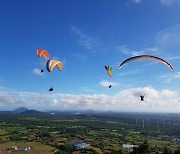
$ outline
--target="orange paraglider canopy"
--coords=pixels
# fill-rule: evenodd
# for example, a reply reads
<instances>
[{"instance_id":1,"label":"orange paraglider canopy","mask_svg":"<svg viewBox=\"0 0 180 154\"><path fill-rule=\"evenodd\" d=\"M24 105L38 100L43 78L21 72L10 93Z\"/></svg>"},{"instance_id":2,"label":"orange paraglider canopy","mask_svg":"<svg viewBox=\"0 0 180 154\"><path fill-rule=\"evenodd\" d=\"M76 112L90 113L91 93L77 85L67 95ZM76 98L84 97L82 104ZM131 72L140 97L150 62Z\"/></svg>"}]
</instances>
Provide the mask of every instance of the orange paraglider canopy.
<instances>
[{"instance_id":1,"label":"orange paraglider canopy","mask_svg":"<svg viewBox=\"0 0 180 154\"><path fill-rule=\"evenodd\" d=\"M37 49L37 56L40 57L43 55L46 60L49 60L49 55L47 51L48 50L41 49Z\"/></svg>"}]
</instances>

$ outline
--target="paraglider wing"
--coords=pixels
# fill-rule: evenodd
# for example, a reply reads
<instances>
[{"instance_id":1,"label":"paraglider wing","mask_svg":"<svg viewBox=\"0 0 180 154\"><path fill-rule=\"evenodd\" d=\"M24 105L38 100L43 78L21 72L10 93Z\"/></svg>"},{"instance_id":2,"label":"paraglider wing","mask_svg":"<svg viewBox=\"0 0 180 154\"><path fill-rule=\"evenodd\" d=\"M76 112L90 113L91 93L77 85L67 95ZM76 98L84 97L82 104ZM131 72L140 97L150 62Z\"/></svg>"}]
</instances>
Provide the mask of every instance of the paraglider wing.
<instances>
[{"instance_id":1,"label":"paraglider wing","mask_svg":"<svg viewBox=\"0 0 180 154\"><path fill-rule=\"evenodd\" d=\"M37 49L37 56L40 57L43 55L46 60L49 60L49 55L47 51L48 50L41 49Z\"/></svg>"},{"instance_id":2,"label":"paraglider wing","mask_svg":"<svg viewBox=\"0 0 180 154\"><path fill-rule=\"evenodd\" d=\"M48 60L46 66L47 69L50 73L52 71L55 66L57 66L60 71L61 71L63 66L62 62L61 62L57 60Z\"/></svg>"},{"instance_id":3,"label":"paraglider wing","mask_svg":"<svg viewBox=\"0 0 180 154\"><path fill-rule=\"evenodd\" d=\"M106 65L105 68L109 76L112 77L112 66L110 66Z\"/></svg>"},{"instance_id":4,"label":"paraglider wing","mask_svg":"<svg viewBox=\"0 0 180 154\"><path fill-rule=\"evenodd\" d=\"M167 61L161 58L155 56L149 55L141 55L139 56L135 56L127 59L122 62L119 66L120 67L121 67L125 64L132 61L137 60L143 60L141 59L150 60L155 60L161 62L165 64L174 72L174 69L172 65Z\"/></svg>"}]
</instances>

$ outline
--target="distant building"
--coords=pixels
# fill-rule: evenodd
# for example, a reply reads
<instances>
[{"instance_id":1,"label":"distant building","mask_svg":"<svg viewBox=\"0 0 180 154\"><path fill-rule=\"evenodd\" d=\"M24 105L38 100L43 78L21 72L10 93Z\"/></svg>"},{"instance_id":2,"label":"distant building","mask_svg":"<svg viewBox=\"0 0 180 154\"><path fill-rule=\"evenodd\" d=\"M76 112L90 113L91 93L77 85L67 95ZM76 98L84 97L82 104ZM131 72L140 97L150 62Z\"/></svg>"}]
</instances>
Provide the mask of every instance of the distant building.
<instances>
[{"instance_id":1,"label":"distant building","mask_svg":"<svg viewBox=\"0 0 180 154\"><path fill-rule=\"evenodd\" d=\"M12 151L17 151L18 149L18 147L16 146L14 146L12 147L11 148Z\"/></svg>"},{"instance_id":2,"label":"distant building","mask_svg":"<svg viewBox=\"0 0 180 154\"><path fill-rule=\"evenodd\" d=\"M18 131L18 134L26 134L28 132L24 131Z\"/></svg>"},{"instance_id":3,"label":"distant building","mask_svg":"<svg viewBox=\"0 0 180 154\"><path fill-rule=\"evenodd\" d=\"M82 141L76 141L78 142L73 142L72 144L75 148L79 149L83 149L91 144L87 144Z\"/></svg>"},{"instance_id":4,"label":"distant building","mask_svg":"<svg viewBox=\"0 0 180 154\"><path fill-rule=\"evenodd\" d=\"M139 147L136 145L124 144L123 143L122 147L127 149L135 147Z\"/></svg>"},{"instance_id":5,"label":"distant building","mask_svg":"<svg viewBox=\"0 0 180 154\"><path fill-rule=\"evenodd\" d=\"M11 151L27 151L31 149L33 147L21 147L13 146L11 149Z\"/></svg>"},{"instance_id":6,"label":"distant building","mask_svg":"<svg viewBox=\"0 0 180 154\"><path fill-rule=\"evenodd\" d=\"M19 149L17 150L22 151L27 151L29 149L26 147L19 147Z\"/></svg>"},{"instance_id":7,"label":"distant building","mask_svg":"<svg viewBox=\"0 0 180 154\"><path fill-rule=\"evenodd\" d=\"M177 142L179 143L180 141L180 139L178 138L173 138L172 141Z\"/></svg>"}]
</instances>

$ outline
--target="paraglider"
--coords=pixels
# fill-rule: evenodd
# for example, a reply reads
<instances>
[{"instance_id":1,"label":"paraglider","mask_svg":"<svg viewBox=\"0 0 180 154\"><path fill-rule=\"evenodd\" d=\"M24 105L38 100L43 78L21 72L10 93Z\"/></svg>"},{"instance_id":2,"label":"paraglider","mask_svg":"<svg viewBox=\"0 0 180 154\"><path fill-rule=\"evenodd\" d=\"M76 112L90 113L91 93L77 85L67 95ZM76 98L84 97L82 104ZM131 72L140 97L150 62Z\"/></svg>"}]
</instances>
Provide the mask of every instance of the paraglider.
<instances>
[{"instance_id":1,"label":"paraglider","mask_svg":"<svg viewBox=\"0 0 180 154\"><path fill-rule=\"evenodd\" d=\"M46 66L47 69L50 73L52 71L55 66L57 66L60 71L61 71L63 66L62 64L63 63L57 60L48 60Z\"/></svg>"},{"instance_id":2,"label":"paraglider","mask_svg":"<svg viewBox=\"0 0 180 154\"><path fill-rule=\"evenodd\" d=\"M49 55L47 51L48 50L41 49L37 49L37 56L40 57L43 55L46 60L49 60Z\"/></svg>"},{"instance_id":3,"label":"paraglider","mask_svg":"<svg viewBox=\"0 0 180 154\"><path fill-rule=\"evenodd\" d=\"M112 66L106 65L105 64L105 68L109 76L112 77ZM111 86L113 85L109 85L109 88L113 87Z\"/></svg>"},{"instance_id":4,"label":"paraglider","mask_svg":"<svg viewBox=\"0 0 180 154\"><path fill-rule=\"evenodd\" d=\"M54 67L58 66L57 67L61 72L63 65L61 64L63 63L57 60L48 60L46 64L46 67L49 72L51 72L54 68ZM48 90L51 92L54 90L52 87Z\"/></svg>"},{"instance_id":5,"label":"paraglider","mask_svg":"<svg viewBox=\"0 0 180 154\"><path fill-rule=\"evenodd\" d=\"M57 60L52 60L54 59L49 60L49 52L48 54L47 50L43 49L37 49L37 52L36 53L38 57L39 57L43 56L46 60L46 68L48 72L51 72L54 68L55 67L56 67L61 71L63 67L63 66L62 62L61 62ZM49 88L50 93L51 92L54 90L51 86L51 88ZM42 69L39 71L42 73L45 71Z\"/></svg>"},{"instance_id":6,"label":"paraglider","mask_svg":"<svg viewBox=\"0 0 180 154\"><path fill-rule=\"evenodd\" d=\"M105 65L105 68L109 76L112 77L112 66Z\"/></svg>"},{"instance_id":7,"label":"paraglider","mask_svg":"<svg viewBox=\"0 0 180 154\"><path fill-rule=\"evenodd\" d=\"M137 60L144 60L142 59L147 60L155 60L161 62L165 64L174 72L174 69L172 65L167 61L159 57L154 56L150 55L139 55L141 56L137 56L131 57L123 61L119 66L120 67L121 67L125 64L132 61Z\"/></svg>"},{"instance_id":8,"label":"paraglider","mask_svg":"<svg viewBox=\"0 0 180 154\"><path fill-rule=\"evenodd\" d=\"M37 49L37 52L36 53L39 58L40 56L41 58L42 54L47 61L49 59L49 55L47 51L48 50L41 49ZM39 71L42 73L45 71L42 69Z\"/></svg>"},{"instance_id":9,"label":"paraglider","mask_svg":"<svg viewBox=\"0 0 180 154\"><path fill-rule=\"evenodd\" d=\"M126 64L126 63L137 60L153 60L158 61L165 64L167 66L174 72L174 69L172 65L167 61L166 60L159 57L154 56L150 55L141 55L137 56L131 57L123 61L119 66L119 68L120 68ZM139 100L144 101L145 93L143 96L141 93L140 98L141 99Z\"/></svg>"}]
</instances>

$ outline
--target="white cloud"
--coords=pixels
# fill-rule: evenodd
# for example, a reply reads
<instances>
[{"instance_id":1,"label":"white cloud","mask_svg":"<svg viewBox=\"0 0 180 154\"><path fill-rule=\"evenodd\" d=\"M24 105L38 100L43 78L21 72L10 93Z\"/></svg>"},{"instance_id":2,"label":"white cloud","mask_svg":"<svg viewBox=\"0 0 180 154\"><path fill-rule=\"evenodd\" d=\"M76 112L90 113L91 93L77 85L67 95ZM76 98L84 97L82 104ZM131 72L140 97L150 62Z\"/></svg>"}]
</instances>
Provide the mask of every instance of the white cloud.
<instances>
[{"instance_id":1,"label":"white cloud","mask_svg":"<svg viewBox=\"0 0 180 154\"><path fill-rule=\"evenodd\" d=\"M174 4L180 5L180 1L178 0L160 0L161 3L166 6L170 6Z\"/></svg>"},{"instance_id":2,"label":"white cloud","mask_svg":"<svg viewBox=\"0 0 180 154\"><path fill-rule=\"evenodd\" d=\"M180 36L180 25L176 25L176 26L166 29L163 30L159 32L158 33L156 37L156 42L158 47L162 49L173 49L177 47L179 48Z\"/></svg>"},{"instance_id":3,"label":"white cloud","mask_svg":"<svg viewBox=\"0 0 180 154\"><path fill-rule=\"evenodd\" d=\"M79 44L89 50L92 50L96 48L101 44L98 38L90 36L87 34L81 31L81 30L74 26L73 27L72 25L71 30L76 36L76 39Z\"/></svg>"},{"instance_id":4,"label":"white cloud","mask_svg":"<svg viewBox=\"0 0 180 154\"><path fill-rule=\"evenodd\" d=\"M67 107L85 108L89 107L90 108L98 107L99 108L100 106L100 109L102 104L102 109L105 105L106 106L109 104L112 104L113 102L110 96L104 95L105 94L101 94L95 95L97 94L89 95L72 95L66 94L61 96L61 100L64 106ZM108 104L106 103L108 102Z\"/></svg>"},{"instance_id":5,"label":"white cloud","mask_svg":"<svg viewBox=\"0 0 180 154\"><path fill-rule=\"evenodd\" d=\"M168 57L165 59L170 60L179 60L180 58L180 56L171 56L173 57Z\"/></svg>"},{"instance_id":6,"label":"white cloud","mask_svg":"<svg viewBox=\"0 0 180 154\"><path fill-rule=\"evenodd\" d=\"M20 96L19 98L19 95L15 93L7 93L5 94L1 93L0 96L0 104L14 105L15 104L24 104L24 102L21 98Z\"/></svg>"},{"instance_id":7,"label":"white cloud","mask_svg":"<svg viewBox=\"0 0 180 154\"><path fill-rule=\"evenodd\" d=\"M124 45L120 46L118 46L117 49L124 54L128 55L135 56L143 54L143 51L138 51L130 49L126 46Z\"/></svg>"},{"instance_id":8,"label":"white cloud","mask_svg":"<svg viewBox=\"0 0 180 154\"><path fill-rule=\"evenodd\" d=\"M141 2L141 0L132 0L133 2L137 4Z\"/></svg>"},{"instance_id":9,"label":"white cloud","mask_svg":"<svg viewBox=\"0 0 180 154\"><path fill-rule=\"evenodd\" d=\"M143 50L150 53L152 53L156 52L160 49L156 46L152 47L147 47Z\"/></svg>"},{"instance_id":10,"label":"white cloud","mask_svg":"<svg viewBox=\"0 0 180 154\"><path fill-rule=\"evenodd\" d=\"M59 104L59 100L54 98L53 100L52 100L54 105L58 105Z\"/></svg>"},{"instance_id":11,"label":"white cloud","mask_svg":"<svg viewBox=\"0 0 180 154\"><path fill-rule=\"evenodd\" d=\"M177 4L175 5L180 5L180 1L178 0L160 0L161 3L166 6L171 6ZM135 2L133 3L138 4L142 2L142 0L132 0L132 2Z\"/></svg>"},{"instance_id":12,"label":"white cloud","mask_svg":"<svg viewBox=\"0 0 180 154\"><path fill-rule=\"evenodd\" d=\"M36 68L33 69L33 74L40 76L44 75L43 74L42 72L41 74L41 70Z\"/></svg>"},{"instance_id":13,"label":"white cloud","mask_svg":"<svg viewBox=\"0 0 180 154\"><path fill-rule=\"evenodd\" d=\"M61 96L61 100L64 106L67 107L86 108L88 107L92 109L106 110L133 111L142 111L147 112L145 111L154 112L179 112L179 110L178 110L180 106L179 98L180 94L174 91L168 90L169 89L159 90L159 91L154 89L150 87L147 87L143 88L136 88L124 90L113 96L103 95L105 94L84 95L63 95ZM144 101L140 101L140 100L139 96L141 92L145 94L145 99Z\"/></svg>"},{"instance_id":14,"label":"white cloud","mask_svg":"<svg viewBox=\"0 0 180 154\"><path fill-rule=\"evenodd\" d=\"M50 104L49 97L48 99L48 94L43 94L32 92L25 92L15 91L11 92L5 91L0 91L0 104L6 104L10 105L19 104L24 104L28 105L28 104L32 105L36 104L41 105L45 105Z\"/></svg>"},{"instance_id":15,"label":"white cloud","mask_svg":"<svg viewBox=\"0 0 180 154\"><path fill-rule=\"evenodd\" d=\"M176 60L180 59L180 55L179 57L176 53L176 56L175 53L179 52L180 33L180 25L177 25L166 29L164 29L160 31L155 35L155 39L154 46L150 47L144 46L144 48L138 50L129 48L128 46L124 45L118 46L117 49L121 52L126 55L133 56L145 54L150 54L158 56L159 55L166 57L167 60ZM168 51L168 54L165 53Z\"/></svg>"},{"instance_id":16,"label":"white cloud","mask_svg":"<svg viewBox=\"0 0 180 154\"><path fill-rule=\"evenodd\" d=\"M161 3L167 6L171 5L173 2L173 0L160 0Z\"/></svg>"},{"instance_id":17,"label":"white cloud","mask_svg":"<svg viewBox=\"0 0 180 154\"><path fill-rule=\"evenodd\" d=\"M142 88L132 88L121 91L112 96L103 94L82 95L68 94L51 94L47 93L41 94L43 93L20 92L15 92L11 93L7 92L0 92L0 105L4 104L11 105L19 104L23 104L23 106L30 106L37 110L37 106L46 109L50 107L57 107L69 109L87 109L121 111L140 111L147 112L145 111L152 112L179 112L180 104L180 92L169 90L170 89L157 90L151 87L146 87ZM140 94L145 94L145 101L140 101Z\"/></svg>"},{"instance_id":18,"label":"white cloud","mask_svg":"<svg viewBox=\"0 0 180 154\"><path fill-rule=\"evenodd\" d=\"M46 97L39 95L41 96L35 95L36 96L30 95L29 96L25 96L28 98L24 98L24 99L27 104L31 104L31 105L35 104L42 105L46 105L50 104L50 102Z\"/></svg>"},{"instance_id":19,"label":"white cloud","mask_svg":"<svg viewBox=\"0 0 180 154\"><path fill-rule=\"evenodd\" d=\"M93 92L94 90L87 87L83 87L83 89L82 90L86 92Z\"/></svg>"},{"instance_id":20,"label":"white cloud","mask_svg":"<svg viewBox=\"0 0 180 154\"><path fill-rule=\"evenodd\" d=\"M159 77L164 80L165 83L169 83L175 80L175 79L178 80L180 79L180 72L174 72L174 73L170 75L164 75Z\"/></svg>"},{"instance_id":21,"label":"white cloud","mask_svg":"<svg viewBox=\"0 0 180 154\"><path fill-rule=\"evenodd\" d=\"M159 50L157 46L151 47L146 47L143 49L139 50L135 50L131 49L128 47L124 45L120 46L118 46L117 49L124 54L128 55L135 56L141 55L146 53L147 54L151 54L157 52Z\"/></svg>"},{"instance_id":22,"label":"white cloud","mask_svg":"<svg viewBox=\"0 0 180 154\"><path fill-rule=\"evenodd\" d=\"M113 87L118 85L119 84L115 82L111 82L106 80L102 80L99 84L104 87L109 87L109 85L113 86Z\"/></svg>"}]
</instances>

